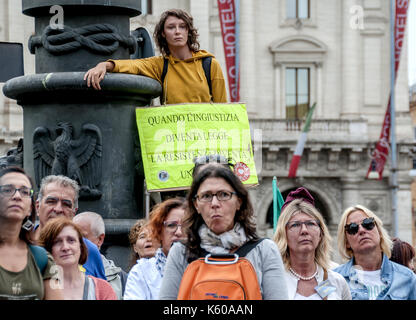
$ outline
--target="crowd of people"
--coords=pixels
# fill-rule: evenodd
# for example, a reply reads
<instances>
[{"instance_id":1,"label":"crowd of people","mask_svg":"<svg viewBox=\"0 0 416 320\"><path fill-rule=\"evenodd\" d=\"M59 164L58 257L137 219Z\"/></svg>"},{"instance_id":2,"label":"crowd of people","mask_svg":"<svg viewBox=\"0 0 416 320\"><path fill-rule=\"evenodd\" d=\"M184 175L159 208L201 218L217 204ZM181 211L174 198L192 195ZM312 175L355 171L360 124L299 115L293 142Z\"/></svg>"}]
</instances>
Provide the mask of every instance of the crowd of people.
<instances>
[{"instance_id":1,"label":"crowd of people","mask_svg":"<svg viewBox=\"0 0 416 320\"><path fill-rule=\"evenodd\" d=\"M338 230L338 250L345 263L337 264L332 259L332 239L324 218L315 205L315 200L306 188L301 187L289 193L282 208L273 239L262 238L257 234L256 217L247 189L233 171L229 160L219 155L208 155L195 160L192 183L189 190L180 194L187 197L162 197L163 201L152 208L148 219L139 219L131 228L129 238L131 253L128 270L124 270L99 252L105 240L105 224L99 212L84 212L77 214L79 186L76 181L64 176L52 175L43 178L36 197L32 180L21 167L8 167L0 171L0 299L90 300L225 299L304 300L385 300L389 299L416 300L416 279L413 262L415 251L411 245L397 238L391 239L378 216L366 207L358 204L343 211ZM122 72L145 75L161 82L163 90L162 102L168 104L188 102L226 102L225 82L218 61L209 53L200 49L192 17L184 11L175 9L164 12L156 27L154 36L162 56L135 60L108 60L87 71L84 77L88 85L98 90L107 72ZM210 57L210 79L202 76L204 72L203 59Z\"/></svg>"},{"instance_id":2,"label":"crowd of people","mask_svg":"<svg viewBox=\"0 0 416 320\"><path fill-rule=\"evenodd\" d=\"M260 238L256 230L255 215L247 189L226 163L219 158L206 157L209 161L196 161L194 178L186 198L170 198L154 206L148 219L140 219L132 226L129 236L132 254L130 269L126 272L98 252L105 239L105 224L99 213L85 212L77 214L79 189L76 182L67 177L51 175L43 178L38 196L34 197L32 179L20 167L8 167L0 171L0 299L107 300L163 300L188 299L183 287L189 280L187 273L200 258L228 259L234 255L249 262L255 276L245 286L258 288L259 299L276 300L416 300L416 277L413 266L415 251L410 244L397 238L391 239L378 216L361 204L346 209L341 216L338 229L338 250L345 263L340 265L332 261L332 240L324 218L315 205L315 200L306 188L300 187L289 193L282 208L273 239ZM247 244L252 244L250 249L242 253ZM217 289L224 285L216 283Z\"/></svg>"}]
</instances>

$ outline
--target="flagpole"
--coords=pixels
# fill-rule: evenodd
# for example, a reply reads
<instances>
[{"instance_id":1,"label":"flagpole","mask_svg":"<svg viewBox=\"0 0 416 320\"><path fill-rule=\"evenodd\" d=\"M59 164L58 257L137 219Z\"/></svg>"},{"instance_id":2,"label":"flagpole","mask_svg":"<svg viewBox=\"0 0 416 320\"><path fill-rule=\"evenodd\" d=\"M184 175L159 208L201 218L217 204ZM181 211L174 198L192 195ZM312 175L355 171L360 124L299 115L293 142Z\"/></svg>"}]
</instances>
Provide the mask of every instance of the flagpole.
<instances>
[{"instance_id":1,"label":"flagpole","mask_svg":"<svg viewBox=\"0 0 416 320\"><path fill-rule=\"evenodd\" d=\"M276 177L273 177L272 185L273 195L273 230L275 233L277 224L278 216L278 208L277 189L277 181Z\"/></svg>"},{"instance_id":2,"label":"flagpole","mask_svg":"<svg viewBox=\"0 0 416 320\"><path fill-rule=\"evenodd\" d=\"M239 94L240 82L239 84L240 78L240 0L235 0L236 16L236 23L235 27L236 33L236 54L235 58L236 78L235 82L237 93L237 98L236 102L238 102L240 97L239 98Z\"/></svg>"},{"instance_id":3,"label":"flagpole","mask_svg":"<svg viewBox=\"0 0 416 320\"><path fill-rule=\"evenodd\" d=\"M395 33L395 13L396 5L395 7L396 0L390 0L391 14L390 24L391 42L391 57L390 61L391 67L391 72L390 84L391 88L390 107L391 131L390 139L391 147L391 186L392 208L393 222L393 233L394 237L398 237L398 224L397 201L397 191L398 187L397 178L397 166L396 143L396 133L395 100Z\"/></svg>"}]
</instances>

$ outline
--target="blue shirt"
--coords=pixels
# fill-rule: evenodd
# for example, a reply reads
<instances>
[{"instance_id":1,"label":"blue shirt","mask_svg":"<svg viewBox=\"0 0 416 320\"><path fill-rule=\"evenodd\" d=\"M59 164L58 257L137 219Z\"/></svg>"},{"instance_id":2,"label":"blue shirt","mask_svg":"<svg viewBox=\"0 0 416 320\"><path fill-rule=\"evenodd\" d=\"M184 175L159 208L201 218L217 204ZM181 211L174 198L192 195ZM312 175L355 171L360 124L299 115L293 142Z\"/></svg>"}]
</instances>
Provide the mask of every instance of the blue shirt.
<instances>
[{"instance_id":1,"label":"blue shirt","mask_svg":"<svg viewBox=\"0 0 416 320\"><path fill-rule=\"evenodd\" d=\"M381 269L381 282L386 286L378 295L376 300L416 300L416 275L410 269L406 267L391 261L383 253L383 259ZM350 261L332 270L339 273L346 279L346 280L350 288L352 300L369 300L369 295L368 289L364 284L359 281L359 278L353 264L353 257Z\"/></svg>"},{"instance_id":2,"label":"blue shirt","mask_svg":"<svg viewBox=\"0 0 416 320\"><path fill-rule=\"evenodd\" d=\"M88 251L88 257L86 263L82 266L84 267L86 271L86 275L89 275L106 280L105 272L100 252L99 251L97 246L89 240L85 238L83 238L85 244L86 244Z\"/></svg>"}]
</instances>

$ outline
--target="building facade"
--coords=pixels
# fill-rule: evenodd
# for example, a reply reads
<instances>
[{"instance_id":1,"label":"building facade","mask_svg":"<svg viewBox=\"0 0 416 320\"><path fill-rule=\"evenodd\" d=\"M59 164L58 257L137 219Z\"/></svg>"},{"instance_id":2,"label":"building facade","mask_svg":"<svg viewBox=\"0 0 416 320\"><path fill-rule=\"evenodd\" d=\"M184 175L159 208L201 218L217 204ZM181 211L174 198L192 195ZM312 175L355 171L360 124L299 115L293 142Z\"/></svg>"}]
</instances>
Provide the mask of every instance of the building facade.
<instances>
[{"instance_id":1,"label":"building facade","mask_svg":"<svg viewBox=\"0 0 416 320\"><path fill-rule=\"evenodd\" d=\"M252 134L259 185L250 189L257 217L259 234L272 237L273 176L277 176L278 186L284 197L297 187L304 186L310 190L327 222L336 246L336 231L341 214L348 207L355 204L365 205L379 215L392 236L393 226L390 163L386 164L382 180L365 179L370 160L370 155L379 137L390 91L390 21L389 2L381 0L245 0L240 2L240 100L247 105ZM398 159L398 237L412 243L412 206L410 170L412 166L413 130L409 109L409 99L407 79L407 42L405 38L396 86L396 128ZM191 13L200 35L201 47L213 53L220 62L225 76L225 59L217 4L217 0L142 0L143 15L131 19L131 30L145 26L151 34L161 13L168 8L182 8ZM33 29L33 20L21 14L20 1L6 0L0 3L0 40L22 42L25 47L25 73L34 73L33 58L27 51L27 40ZM1 131L0 142L3 149L16 141L13 137L22 131L21 108L0 94ZM317 104L296 179L287 179L289 167L308 107Z\"/></svg>"},{"instance_id":2,"label":"building facade","mask_svg":"<svg viewBox=\"0 0 416 320\"><path fill-rule=\"evenodd\" d=\"M34 31L34 23L33 19L22 14L22 5L21 1L5 0L0 2L0 42L4 42L23 43L24 64L23 68L26 74L30 74L34 73L34 55L31 55L28 49L27 44L29 37ZM4 83L0 83L0 155L3 155L9 149L17 145L18 140L23 137L23 111L21 107L17 105L16 101L5 97L2 91ZM8 61L1 61L4 66Z\"/></svg>"}]
</instances>

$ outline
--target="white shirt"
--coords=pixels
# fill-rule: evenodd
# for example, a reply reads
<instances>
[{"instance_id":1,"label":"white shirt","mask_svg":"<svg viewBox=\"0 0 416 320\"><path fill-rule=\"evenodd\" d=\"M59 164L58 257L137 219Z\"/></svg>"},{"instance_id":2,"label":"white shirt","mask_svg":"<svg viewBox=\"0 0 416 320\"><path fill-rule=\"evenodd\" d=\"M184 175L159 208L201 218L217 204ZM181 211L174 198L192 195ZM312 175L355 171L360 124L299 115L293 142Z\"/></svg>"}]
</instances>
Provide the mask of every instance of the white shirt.
<instances>
[{"instance_id":1,"label":"white shirt","mask_svg":"<svg viewBox=\"0 0 416 320\"><path fill-rule=\"evenodd\" d=\"M156 267L156 257L148 258L144 258L137 260L137 264L133 266L128 275L125 291L123 299L126 300L157 300L158 298L161 285L162 281L162 277L160 273Z\"/></svg>"},{"instance_id":2,"label":"white shirt","mask_svg":"<svg viewBox=\"0 0 416 320\"><path fill-rule=\"evenodd\" d=\"M386 286L381 280L381 269L373 271L366 271L359 269L355 267L355 271L357 272L357 277L360 283L362 283L367 288L368 292L369 300L376 300L376 299L380 292L386 288Z\"/></svg>"},{"instance_id":3,"label":"white shirt","mask_svg":"<svg viewBox=\"0 0 416 320\"><path fill-rule=\"evenodd\" d=\"M300 295L299 293L295 293L297 294L295 295L294 300L322 300L322 298L316 293L306 297L307 296Z\"/></svg>"},{"instance_id":4,"label":"white shirt","mask_svg":"<svg viewBox=\"0 0 416 320\"><path fill-rule=\"evenodd\" d=\"M351 300L351 294L347 283L343 276L331 270L328 270L327 288L328 287L332 289L328 296L327 300ZM289 271L285 269L285 274L286 282L288 290L288 296L290 300L296 300L303 296L299 295L296 298L297 292L298 279ZM317 280L318 286L324 284L323 278L324 276L324 271L322 267L318 266L318 272L315 278ZM310 297L306 297L307 299L318 300L311 296ZM318 297L323 298L318 295Z\"/></svg>"}]
</instances>

